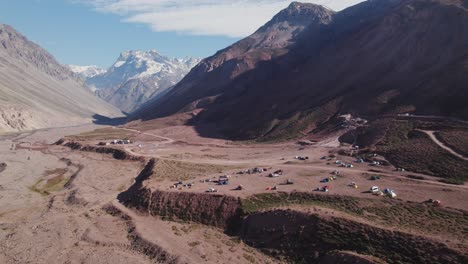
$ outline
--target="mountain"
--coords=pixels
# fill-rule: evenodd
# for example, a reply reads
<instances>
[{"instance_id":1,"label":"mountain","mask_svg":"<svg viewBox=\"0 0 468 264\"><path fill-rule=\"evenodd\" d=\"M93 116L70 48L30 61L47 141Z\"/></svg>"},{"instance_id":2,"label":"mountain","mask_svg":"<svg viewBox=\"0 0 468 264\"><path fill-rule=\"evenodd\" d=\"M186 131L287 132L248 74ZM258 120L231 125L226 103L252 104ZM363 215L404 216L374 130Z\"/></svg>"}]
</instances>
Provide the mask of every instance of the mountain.
<instances>
[{"instance_id":1,"label":"mountain","mask_svg":"<svg viewBox=\"0 0 468 264\"><path fill-rule=\"evenodd\" d=\"M106 73L106 70L102 69L95 65L86 66L68 65L67 65L70 70L76 74L81 78L84 80L94 77L98 75L101 75Z\"/></svg>"},{"instance_id":2,"label":"mountain","mask_svg":"<svg viewBox=\"0 0 468 264\"><path fill-rule=\"evenodd\" d=\"M123 115L120 111L98 98L84 86L83 82L78 79L68 68L58 63L53 56L36 44L32 42L9 26L0 24L0 132L10 131L27 130L55 126L65 126L93 121L100 116L115 117Z\"/></svg>"},{"instance_id":3,"label":"mountain","mask_svg":"<svg viewBox=\"0 0 468 264\"><path fill-rule=\"evenodd\" d=\"M148 52L138 51L129 51L123 52L114 64L105 72L86 79L86 83L103 99L126 112L131 112L154 97L164 93L167 89L172 87L186 75L199 61L199 59L188 57L182 59L176 58L169 58L161 55L154 50Z\"/></svg>"},{"instance_id":4,"label":"mountain","mask_svg":"<svg viewBox=\"0 0 468 264\"><path fill-rule=\"evenodd\" d=\"M468 0L374 0L364 2L338 12L334 12L323 7L311 4L293 3L252 35L204 60L197 66L165 96L135 113L133 119L149 120L182 112L197 110L190 123L198 126L208 123L215 123L227 137L239 139L262 138L280 138L311 133L322 124L344 114L350 114L376 120L381 116L408 112L423 115L440 115L468 119L468 73Z\"/></svg>"}]
</instances>

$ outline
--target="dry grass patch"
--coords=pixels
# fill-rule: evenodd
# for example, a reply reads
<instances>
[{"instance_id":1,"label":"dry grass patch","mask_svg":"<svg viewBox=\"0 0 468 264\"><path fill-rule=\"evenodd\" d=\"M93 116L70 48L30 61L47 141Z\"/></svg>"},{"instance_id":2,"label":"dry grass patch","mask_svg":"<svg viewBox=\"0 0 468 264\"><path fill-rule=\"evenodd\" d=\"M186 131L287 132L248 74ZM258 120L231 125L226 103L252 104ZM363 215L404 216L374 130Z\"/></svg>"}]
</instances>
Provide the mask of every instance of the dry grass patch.
<instances>
[{"instance_id":1,"label":"dry grass patch","mask_svg":"<svg viewBox=\"0 0 468 264\"><path fill-rule=\"evenodd\" d=\"M32 191L39 193L43 195L47 195L54 191L58 191L62 190L67 182L69 181L70 177L66 175L70 171L66 168L59 168L51 170L47 170L43 173L41 178L36 181L35 184L28 188Z\"/></svg>"},{"instance_id":2,"label":"dry grass patch","mask_svg":"<svg viewBox=\"0 0 468 264\"><path fill-rule=\"evenodd\" d=\"M163 180L168 179L172 181L185 181L193 179L198 177L216 173L221 173L227 170L236 169L239 167L210 164L191 163L189 162L178 161L159 159L153 171L153 179L159 180Z\"/></svg>"},{"instance_id":3,"label":"dry grass patch","mask_svg":"<svg viewBox=\"0 0 468 264\"><path fill-rule=\"evenodd\" d=\"M247 214L265 210L269 210L273 208L286 207L293 205L302 206L306 208L315 206L328 208L343 212L383 226L418 232L423 234L446 238L451 240L455 238L461 241L467 241L468 235L466 228L468 225L468 212L462 210L440 207L434 207L429 204L414 203L388 199L378 200L343 196L321 195L309 193L287 193L279 192L277 193L264 193L251 196L242 201L243 210Z\"/></svg>"},{"instance_id":4,"label":"dry grass patch","mask_svg":"<svg viewBox=\"0 0 468 264\"><path fill-rule=\"evenodd\" d=\"M66 140L71 141L81 141L102 140L125 139L133 140L135 138L135 134L134 132L121 129L114 128L108 127L110 128L95 129L97 130L82 133L77 135L69 136L65 137Z\"/></svg>"},{"instance_id":5,"label":"dry grass patch","mask_svg":"<svg viewBox=\"0 0 468 264\"><path fill-rule=\"evenodd\" d=\"M191 247L195 247L201 244L202 243L198 241L194 241L192 242L188 242L188 245Z\"/></svg>"}]
</instances>

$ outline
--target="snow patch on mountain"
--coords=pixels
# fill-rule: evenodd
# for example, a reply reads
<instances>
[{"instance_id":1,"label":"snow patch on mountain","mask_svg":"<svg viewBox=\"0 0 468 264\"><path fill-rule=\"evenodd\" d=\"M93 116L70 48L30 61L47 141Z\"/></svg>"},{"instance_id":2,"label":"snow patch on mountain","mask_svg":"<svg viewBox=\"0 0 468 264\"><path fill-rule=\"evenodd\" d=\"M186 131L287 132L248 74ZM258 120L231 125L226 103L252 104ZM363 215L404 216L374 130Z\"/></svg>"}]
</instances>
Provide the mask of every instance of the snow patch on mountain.
<instances>
[{"instance_id":1,"label":"snow patch on mountain","mask_svg":"<svg viewBox=\"0 0 468 264\"><path fill-rule=\"evenodd\" d=\"M72 65L67 65L69 69L83 79L86 79L91 78L98 75L104 74L107 71L95 65L84 66Z\"/></svg>"}]
</instances>

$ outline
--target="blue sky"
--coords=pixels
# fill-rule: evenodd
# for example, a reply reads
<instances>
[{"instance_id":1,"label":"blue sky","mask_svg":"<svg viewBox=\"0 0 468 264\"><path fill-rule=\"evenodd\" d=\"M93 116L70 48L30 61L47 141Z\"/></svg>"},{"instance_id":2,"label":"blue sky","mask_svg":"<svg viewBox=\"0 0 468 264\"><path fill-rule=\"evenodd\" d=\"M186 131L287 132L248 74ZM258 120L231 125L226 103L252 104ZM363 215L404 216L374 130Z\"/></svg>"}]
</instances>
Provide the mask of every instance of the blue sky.
<instances>
[{"instance_id":1,"label":"blue sky","mask_svg":"<svg viewBox=\"0 0 468 264\"><path fill-rule=\"evenodd\" d=\"M206 57L244 37L251 33L292 1L279 0L138 0L0 0L0 23L9 24L30 39L48 50L63 64L89 65L93 64L103 67L111 66L123 50L145 50L155 49L165 55L175 57L191 56ZM325 5L335 10L339 10L363 0L306 0L302 2L313 2Z\"/></svg>"}]
</instances>

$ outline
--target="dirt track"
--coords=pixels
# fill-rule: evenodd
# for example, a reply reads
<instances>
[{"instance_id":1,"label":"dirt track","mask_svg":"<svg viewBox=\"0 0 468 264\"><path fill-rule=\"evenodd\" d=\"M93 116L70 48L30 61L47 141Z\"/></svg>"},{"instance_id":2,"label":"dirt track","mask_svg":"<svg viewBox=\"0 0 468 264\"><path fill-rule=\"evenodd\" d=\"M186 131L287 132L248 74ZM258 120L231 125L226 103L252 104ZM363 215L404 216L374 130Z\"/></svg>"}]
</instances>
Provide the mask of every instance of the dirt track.
<instances>
[{"instance_id":1,"label":"dirt track","mask_svg":"<svg viewBox=\"0 0 468 264\"><path fill-rule=\"evenodd\" d=\"M438 140L434 133L438 132L436 131L418 130L424 133L430 137L432 141L442 148L449 152L453 155L461 159L468 161L468 157L466 157L460 154L444 144L444 143Z\"/></svg>"}]
</instances>

